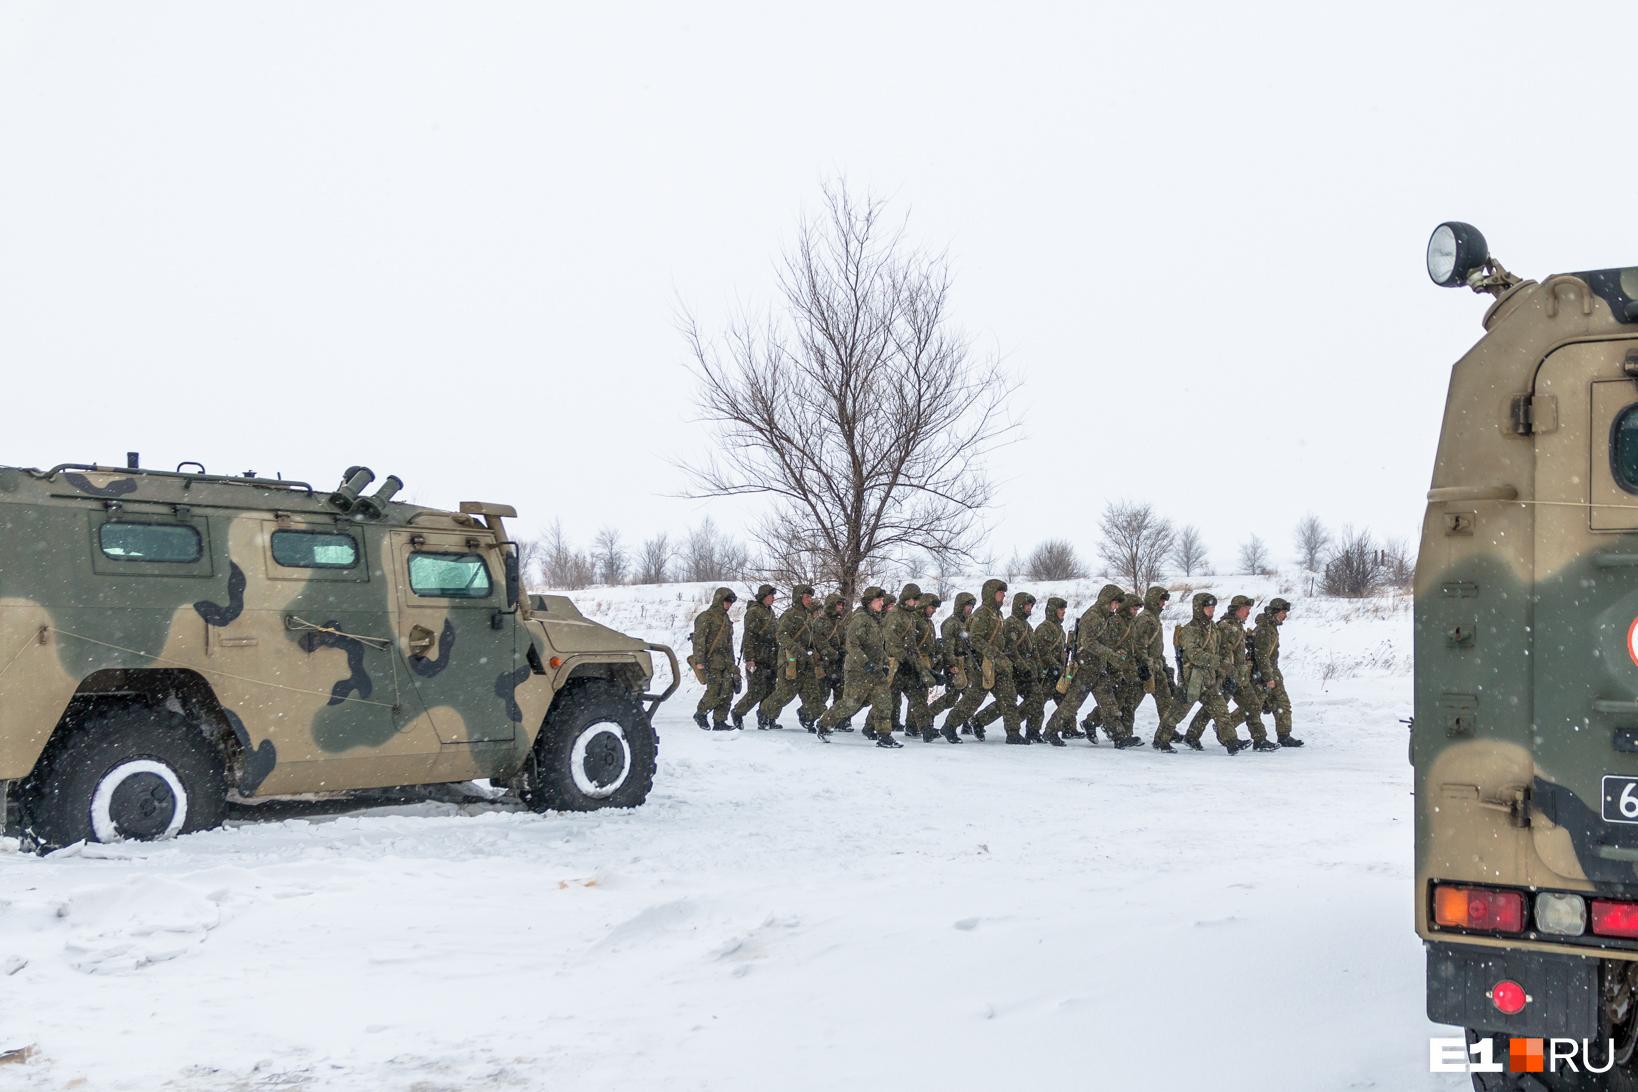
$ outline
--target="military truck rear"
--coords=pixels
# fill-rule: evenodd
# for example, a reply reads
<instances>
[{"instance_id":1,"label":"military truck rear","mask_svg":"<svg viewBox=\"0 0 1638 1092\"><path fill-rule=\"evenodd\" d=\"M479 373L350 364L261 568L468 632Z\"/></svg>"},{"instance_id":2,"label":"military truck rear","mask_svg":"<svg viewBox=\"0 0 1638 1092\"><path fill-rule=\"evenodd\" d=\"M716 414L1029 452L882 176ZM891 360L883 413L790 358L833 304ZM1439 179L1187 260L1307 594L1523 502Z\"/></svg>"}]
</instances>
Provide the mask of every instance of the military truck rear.
<instances>
[{"instance_id":1,"label":"military truck rear","mask_svg":"<svg viewBox=\"0 0 1638 1092\"><path fill-rule=\"evenodd\" d=\"M469 502L452 512L397 502L395 477L368 494L374 474L354 466L331 493L287 480L67 464L46 471L0 467L0 796L10 793L22 830L46 849L83 840L152 839L203 829L220 822L230 799L494 779L540 810L628 807L644 802L655 774L657 745L651 713L677 686L672 651L588 621L566 597L524 595L517 549L504 528L509 506ZM654 695L652 651L671 660L671 686Z\"/></svg>"},{"instance_id":2,"label":"military truck rear","mask_svg":"<svg viewBox=\"0 0 1638 1092\"><path fill-rule=\"evenodd\" d=\"M1429 273L1437 283L1493 295L1481 339L1453 368L1420 542L1415 604L1415 717L1411 736L1416 802L1416 928L1427 943L1428 1016L1467 1029L1470 1044L1505 1063L1509 1036L1589 1040L1589 1061L1614 1071L1597 1079L1568 1072L1474 1074L1477 1088L1630 1087L1638 1034L1638 268L1604 269L1521 281L1490 257L1482 235L1464 223L1442 224L1429 243Z\"/></svg>"}]
</instances>

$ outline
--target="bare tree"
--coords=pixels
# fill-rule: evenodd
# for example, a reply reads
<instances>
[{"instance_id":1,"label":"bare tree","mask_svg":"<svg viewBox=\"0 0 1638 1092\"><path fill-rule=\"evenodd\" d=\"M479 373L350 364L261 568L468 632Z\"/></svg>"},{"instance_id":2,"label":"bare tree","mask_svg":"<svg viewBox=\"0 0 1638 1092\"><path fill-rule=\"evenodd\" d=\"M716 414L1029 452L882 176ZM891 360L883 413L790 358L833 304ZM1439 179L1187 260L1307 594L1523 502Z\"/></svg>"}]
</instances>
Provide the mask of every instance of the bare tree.
<instances>
[{"instance_id":1,"label":"bare tree","mask_svg":"<svg viewBox=\"0 0 1638 1092\"><path fill-rule=\"evenodd\" d=\"M1397 538L1386 543L1380 551L1385 582L1390 586L1403 590L1408 590L1414 585L1415 567L1414 556L1405 540Z\"/></svg>"},{"instance_id":2,"label":"bare tree","mask_svg":"<svg viewBox=\"0 0 1638 1092\"><path fill-rule=\"evenodd\" d=\"M639 548L636 559L633 581L640 584L659 584L667 582L672 556L672 551L669 537L665 532L660 532L644 541Z\"/></svg>"},{"instance_id":3,"label":"bare tree","mask_svg":"<svg viewBox=\"0 0 1638 1092\"><path fill-rule=\"evenodd\" d=\"M605 527L598 532L594 542L592 559L596 569L598 581L606 585L618 585L624 583L629 559L623 547L622 537L616 528Z\"/></svg>"},{"instance_id":4,"label":"bare tree","mask_svg":"<svg viewBox=\"0 0 1638 1092\"><path fill-rule=\"evenodd\" d=\"M1169 522L1155 513L1150 505L1123 501L1106 504L1100 520L1101 539L1100 552L1109 570L1133 589L1140 591L1161 578L1165 559L1173 551L1176 535Z\"/></svg>"},{"instance_id":5,"label":"bare tree","mask_svg":"<svg viewBox=\"0 0 1638 1092\"><path fill-rule=\"evenodd\" d=\"M1176 533L1173 546L1169 555L1169 560L1184 576L1193 576L1207 564L1206 548L1199 530L1193 525L1186 525Z\"/></svg>"},{"instance_id":6,"label":"bare tree","mask_svg":"<svg viewBox=\"0 0 1638 1092\"><path fill-rule=\"evenodd\" d=\"M533 591L548 586L544 577L544 544L539 537L523 536L515 538L519 560L520 578L526 590Z\"/></svg>"},{"instance_id":7,"label":"bare tree","mask_svg":"<svg viewBox=\"0 0 1638 1092\"><path fill-rule=\"evenodd\" d=\"M1270 557L1267 545L1259 536L1253 534L1240 545L1238 552L1239 567L1242 572L1253 575L1263 575L1270 571Z\"/></svg>"},{"instance_id":8,"label":"bare tree","mask_svg":"<svg viewBox=\"0 0 1638 1092\"><path fill-rule=\"evenodd\" d=\"M1331 540L1330 532L1326 529L1316 516L1310 514L1303 517L1296 528L1295 537L1299 560L1306 571L1318 571Z\"/></svg>"},{"instance_id":9,"label":"bare tree","mask_svg":"<svg viewBox=\"0 0 1638 1092\"><path fill-rule=\"evenodd\" d=\"M739 579L747 575L751 567L748 552L744 545L722 533L708 516L686 535L679 556L683 578L690 581L725 581Z\"/></svg>"},{"instance_id":10,"label":"bare tree","mask_svg":"<svg viewBox=\"0 0 1638 1092\"><path fill-rule=\"evenodd\" d=\"M730 324L720 344L707 339L696 318L685 316L684 330L699 383L698 408L717 433L717 454L687 468L694 496L770 495L777 501L769 519L824 555L823 570L832 572L849 598L862 571L924 550L969 558L994 491L982 463L1015 427L1002 412L1015 385L992 359L980 357L949 316L950 268L945 255L917 250L906 241L903 222L889 224L882 200L853 194L839 181L825 187L822 214L801 223L795 244L777 268L781 306L762 317L745 316Z\"/></svg>"},{"instance_id":11,"label":"bare tree","mask_svg":"<svg viewBox=\"0 0 1638 1092\"><path fill-rule=\"evenodd\" d=\"M1346 525L1339 535L1323 570L1322 587L1327 595L1354 598L1368 596L1380 590L1386 580L1383 555L1367 530L1356 531Z\"/></svg>"},{"instance_id":12,"label":"bare tree","mask_svg":"<svg viewBox=\"0 0 1638 1092\"><path fill-rule=\"evenodd\" d=\"M559 520L555 520L540 543L538 553L541 578L546 586L557 589L576 590L587 587L595 578L595 568L589 556L573 548L566 535Z\"/></svg>"},{"instance_id":13,"label":"bare tree","mask_svg":"<svg viewBox=\"0 0 1638 1092\"><path fill-rule=\"evenodd\" d=\"M1082 578L1086 575L1086 571L1071 542L1063 539L1049 539L1036 546L1025 563L1027 574L1035 580L1060 581Z\"/></svg>"}]
</instances>

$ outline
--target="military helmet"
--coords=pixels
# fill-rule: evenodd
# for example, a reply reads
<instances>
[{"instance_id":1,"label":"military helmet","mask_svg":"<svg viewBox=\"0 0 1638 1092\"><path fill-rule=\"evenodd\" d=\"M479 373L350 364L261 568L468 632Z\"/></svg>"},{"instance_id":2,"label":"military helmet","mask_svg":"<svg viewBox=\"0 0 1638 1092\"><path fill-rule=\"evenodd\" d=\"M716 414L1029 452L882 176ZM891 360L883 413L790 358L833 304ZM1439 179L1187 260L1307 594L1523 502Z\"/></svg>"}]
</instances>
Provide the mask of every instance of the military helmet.
<instances>
[{"instance_id":1,"label":"military helmet","mask_svg":"<svg viewBox=\"0 0 1638 1092\"><path fill-rule=\"evenodd\" d=\"M1254 600L1251 598L1242 594L1237 594L1231 598L1229 605L1231 610L1254 605Z\"/></svg>"},{"instance_id":2,"label":"military helmet","mask_svg":"<svg viewBox=\"0 0 1638 1092\"><path fill-rule=\"evenodd\" d=\"M902 602L911 599L919 599L922 594L921 590L917 584L911 582L905 584L901 590L898 601Z\"/></svg>"},{"instance_id":3,"label":"military helmet","mask_svg":"<svg viewBox=\"0 0 1638 1092\"><path fill-rule=\"evenodd\" d=\"M1193 606L1197 608L1217 605L1217 599L1212 593L1206 592L1199 592L1193 598Z\"/></svg>"},{"instance_id":4,"label":"military helmet","mask_svg":"<svg viewBox=\"0 0 1638 1092\"><path fill-rule=\"evenodd\" d=\"M1291 604L1285 598L1277 597L1269 601L1266 609L1271 613L1285 612L1291 610Z\"/></svg>"},{"instance_id":5,"label":"military helmet","mask_svg":"<svg viewBox=\"0 0 1638 1092\"><path fill-rule=\"evenodd\" d=\"M791 597L793 602L799 602L802 597L815 595L815 589L812 585L804 584L800 584L793 587Z\"/></svg>"},{"instance_id":6,"label":"military helmet","mask_svg":"<svg viewBox=\"0 0 1638 1092\"><path fill-rule=\"evenodd\" d=\"M932 607L936 609L942 605L942 599L935 593L929 593L921 597L920 605L924 608Z\"/></svg>"},{"instance_id":7,"label":"military helmet","mask_svg":"<svg viewBox=\"0 0 1638 1092\"><path fill-rule=\"evenodd\" d=\"M771 584L763 583L758 588L754 598L759 601L771 595L777 595L777 590Z\"/></svg>"},{"instance_id":8,"label":"military helmet","mask_svg":"<svg viewBox=\"0 0 1638 1092\"><path fill-rule=\"evenodd\" d=\"M861 604L867 606L869 602L878 598L883 599L887 599L887 592L879 586L872 585L865 588L861 596Z\"/></svg>"},{"instance_id":9,"label":"military helmet","mask_svg":"<svg viewBox=\"0 0 1638 1092\"><path fill-rule=\"evenodd\" d=\"M1020 602L1026 605L1034 605L1038 600L1032 593L1026 592L1020 592L1014 598L1015 604Z\"/></svg>"}]
</instances>

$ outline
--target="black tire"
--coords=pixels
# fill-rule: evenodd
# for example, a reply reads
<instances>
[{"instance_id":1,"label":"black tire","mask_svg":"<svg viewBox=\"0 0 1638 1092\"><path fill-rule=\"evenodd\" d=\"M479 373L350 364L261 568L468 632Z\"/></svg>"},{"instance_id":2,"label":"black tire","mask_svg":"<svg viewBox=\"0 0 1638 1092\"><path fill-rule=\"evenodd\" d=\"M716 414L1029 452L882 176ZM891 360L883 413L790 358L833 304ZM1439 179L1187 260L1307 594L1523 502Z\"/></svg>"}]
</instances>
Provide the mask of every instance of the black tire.
<instances>
[{"instance_id":1,"label":"black tire","mask_svg":"<svg viewBox=\"0 0 1638 1092\"><path fill-rule=\"evenodd\" d=\"M658 737L635 694L607 685L582 685L557 697L535 746L532 782L523 799L533 810L588 811L606 808L634 808L644 803L651 789L657 767Z\"/></svg>"},{"instance_id":2,"label":"black tire","mask_svg":"<svg viewBox=\"0 0 1638 1092\"><path fill-rule=\"evenodd\" d=\"M188 718L165 709L128 706L97 714L74 727L67 738L54 741L34 773L22 783L20 803L24 831L46 852L82 841L159 840L220 826L226 810L226 772L222 754Z\"/></svg>"}]
</instances>

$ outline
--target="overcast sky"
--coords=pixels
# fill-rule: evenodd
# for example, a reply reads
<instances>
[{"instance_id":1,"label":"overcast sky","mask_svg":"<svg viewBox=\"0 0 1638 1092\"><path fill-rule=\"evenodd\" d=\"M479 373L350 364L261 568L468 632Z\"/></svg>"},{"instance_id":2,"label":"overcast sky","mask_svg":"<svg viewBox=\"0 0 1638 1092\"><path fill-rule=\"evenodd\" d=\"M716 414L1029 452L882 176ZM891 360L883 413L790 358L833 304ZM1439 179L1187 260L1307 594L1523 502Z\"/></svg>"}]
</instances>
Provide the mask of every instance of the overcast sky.
<instances>
[{"instance_id":1,"label":"overcast sky","mask_svg":"<svg viewBox=\"0 0 1638 1092\"><path fill-rule=\"evenodd\" d=\"M214 472L279 471L327 488L351 462L400 475L418 502L510 501L531 526L559 517L577 539L611 523L633 539L712 515L731 527L756 504L688 501L672 461L704 450L676 317L685 306L714 328L738 306L771 300L773 261L834 174L899 201L917 241L950 249L959 322L1019 376L1019 440L992 460L1000 487L991 548L998 556L1062 535L1095 554L1097 512L1111 498L1147 499L1176 521L1197 523L1221 563L1254 531L1289 559L1292 523L1304 512L1408 536L1419 526L1450 364L1476 339L1486 299L1432 287L1422 269L1426 234L1443 218L1475 222L1510 269L1528 276L1638 262L1638 242L1613 198L1629 194L1626 77L1638 11L1631 3L1533 4L896 4L222 3L9 3L0 8L0 343L10 409L0 463L119 462L134 448L150 466L197 458Z\"/></svg>"}]
</instances>

